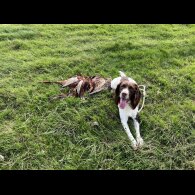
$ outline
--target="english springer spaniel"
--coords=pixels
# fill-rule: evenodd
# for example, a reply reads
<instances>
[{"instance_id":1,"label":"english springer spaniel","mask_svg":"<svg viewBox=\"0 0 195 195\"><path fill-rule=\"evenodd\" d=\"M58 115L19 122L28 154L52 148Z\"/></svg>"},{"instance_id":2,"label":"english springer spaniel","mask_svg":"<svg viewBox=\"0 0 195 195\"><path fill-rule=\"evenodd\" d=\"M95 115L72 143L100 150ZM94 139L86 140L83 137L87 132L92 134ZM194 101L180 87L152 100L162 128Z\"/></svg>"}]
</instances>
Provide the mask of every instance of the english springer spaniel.
<instances>
[{"instance_id":1,"label":"english springer spaniel","mask_svg":"<svg viewBox=\"0 0 195 195\"><path fill-rule=\"evenodd\" d=\"M120 75L121 76L116 78L111 81L111 88L116 91L115 92L115 100L117 105L118 105L121 122L131 142L133 149L135 150L142 146L143 144L143 140L141 137L140 133L140 129L138 111L139 104L141 97L141 93L139 87L135 81L131 78L127 77L123 72L119 71ZM131 133L127 121L130 116L133 120L134 125L136 132L136 140Z\"/></svg>"}]
</instances>

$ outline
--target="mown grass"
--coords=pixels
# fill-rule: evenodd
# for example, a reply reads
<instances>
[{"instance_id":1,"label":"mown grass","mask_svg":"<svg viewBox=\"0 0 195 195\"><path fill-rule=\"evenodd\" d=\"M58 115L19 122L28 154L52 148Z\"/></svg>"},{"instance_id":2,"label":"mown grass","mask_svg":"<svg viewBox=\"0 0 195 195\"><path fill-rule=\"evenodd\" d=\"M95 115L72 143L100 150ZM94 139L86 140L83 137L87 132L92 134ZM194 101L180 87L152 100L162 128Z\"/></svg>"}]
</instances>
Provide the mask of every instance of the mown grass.
<instances>
[{"instance_id":1,"label":"mown grass","mask_svg":"<svg viewBox=\"0 0 195 195\"><path fill-rule=\"evenodd\" d=\"M195 141L194 118L195 106L194 102L195 48L195 25L59 25L0 25L0 154L4 156L5 160L0 162L0 169L128 169L195 169ZM98 94L84 100L77 99L72 97L61 101L49 101L49 97L60 93L59 86L39 84L40 80L61 80L80 73L87 75L100 75L106 77L118 77L118 70L122 70L128 75L133 78L139 83L147 85L147 95L145 107L141 113L141 133L145 141L145 146L140 151L133 151L129 141L120 123L117 108L109 91ZM93 125L96 120L99 126ZM133 126L129 124L134 134Z\"/></svg>"}]
</instances>

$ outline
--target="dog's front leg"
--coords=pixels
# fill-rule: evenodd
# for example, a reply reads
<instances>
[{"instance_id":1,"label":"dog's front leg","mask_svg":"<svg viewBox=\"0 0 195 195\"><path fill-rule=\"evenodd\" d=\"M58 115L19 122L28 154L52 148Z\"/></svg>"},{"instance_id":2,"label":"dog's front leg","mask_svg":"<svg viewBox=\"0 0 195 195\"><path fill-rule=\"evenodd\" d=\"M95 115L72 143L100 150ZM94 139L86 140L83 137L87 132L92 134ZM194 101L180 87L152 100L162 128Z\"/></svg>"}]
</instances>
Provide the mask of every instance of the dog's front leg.
<instances>
[{"instance_id":1,"label":"dog's front leg","mask_svg":"<svg viewBox=\"0 0 195 195\"><path fill-rule=\"evenodd\" d=\"M124 128L126 133L127 133L129 140L130 138L131 144L134 150L138 149L137 148L137 143L135 139L131 133L131 131L130 130L127 121L128 123L128 116L126 116L121 113L120 114L121 122L123 126L123 128Z\"/></svg>"},{"instance_id":2,"label":"dog's front leg","mask_svg":"<svg viewBox=\"0 0 195 195\"><path fill-rule=\"evenodd\" d=\"M140 119L134 118L133 120L135 129L136 131L136 138L138 146L140 146L140 148L143 144L144 143L142 138L140 134L140 125L138 120Z\"/></svg>"}]
</instances>

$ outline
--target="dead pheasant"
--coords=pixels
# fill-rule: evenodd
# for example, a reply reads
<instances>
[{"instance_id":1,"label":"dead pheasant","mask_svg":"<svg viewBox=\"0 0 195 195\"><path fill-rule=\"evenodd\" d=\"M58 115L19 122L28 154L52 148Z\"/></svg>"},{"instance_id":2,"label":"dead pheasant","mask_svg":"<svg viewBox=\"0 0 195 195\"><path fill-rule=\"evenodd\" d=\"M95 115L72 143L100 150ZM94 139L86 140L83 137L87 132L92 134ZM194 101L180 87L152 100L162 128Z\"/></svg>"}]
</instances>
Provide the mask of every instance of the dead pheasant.
<instances>
[{"instance_id":1,"label":"dead pheasant","mask_svg":"<svg viewBox=\"0 0 195 195\"><path fill-rule=\"evenodd\" d=\"M60 85L63 87L68 87L69 89L69 90L68 94L61 94L57 96L56 96L52 99L60 98L64 98L68 96L73 96L82 98L84 96L85 92L87 92L91 95L101 91L103 90L110 89L111 78L108 78L106 79L102 77L96 76L91 77L85 76L77 76L61 81L43 81L43 83L55 83Z\"/></svg>"}]
</instances>

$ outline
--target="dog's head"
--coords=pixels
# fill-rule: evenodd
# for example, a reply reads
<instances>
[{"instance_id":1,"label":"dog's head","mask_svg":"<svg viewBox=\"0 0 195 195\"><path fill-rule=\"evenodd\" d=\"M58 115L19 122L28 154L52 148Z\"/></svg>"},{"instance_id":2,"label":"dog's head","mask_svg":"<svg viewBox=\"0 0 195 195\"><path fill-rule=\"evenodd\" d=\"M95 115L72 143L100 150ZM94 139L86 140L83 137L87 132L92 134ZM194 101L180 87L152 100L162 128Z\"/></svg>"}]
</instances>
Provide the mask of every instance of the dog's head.
<instances>
[{"instance_id":1,"label":"dog's head","mask_svg":"<svg viewBox=\"0 0 195 195\"><path fill-rule=\"evenodd\" d=\"M115 93L115 99L117 106L119 103L120 108L123 109L125 108L127 104L130 104L131 108L134 109L136 108L141 98L141 93L137 84L129 81L128 78L121 78L121 80L119 84L117 86Z\"/></svg>"}]
</instances>

